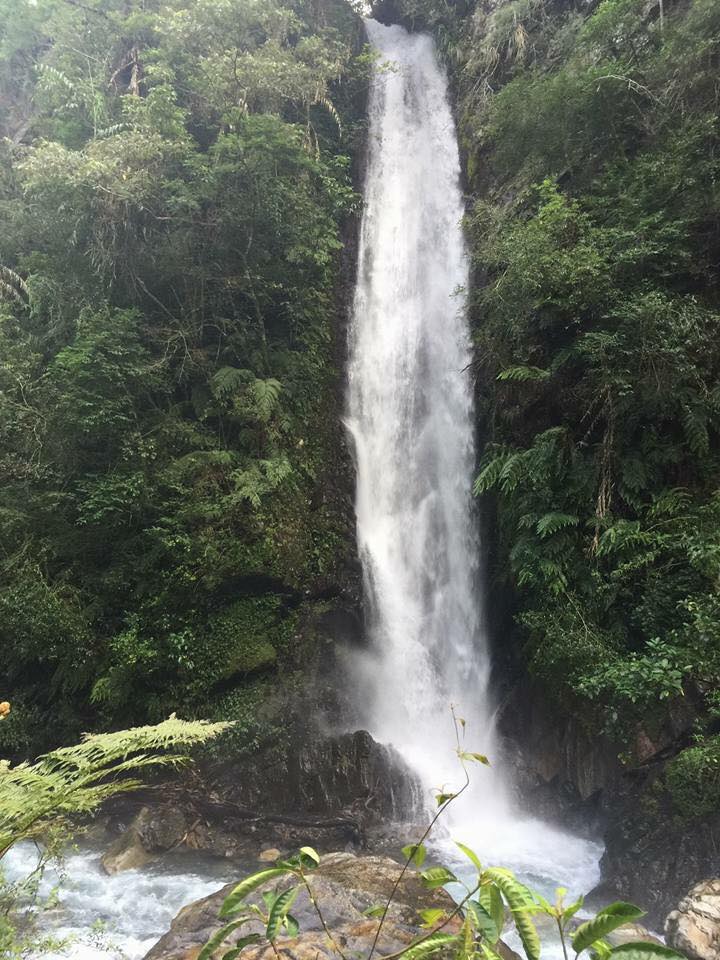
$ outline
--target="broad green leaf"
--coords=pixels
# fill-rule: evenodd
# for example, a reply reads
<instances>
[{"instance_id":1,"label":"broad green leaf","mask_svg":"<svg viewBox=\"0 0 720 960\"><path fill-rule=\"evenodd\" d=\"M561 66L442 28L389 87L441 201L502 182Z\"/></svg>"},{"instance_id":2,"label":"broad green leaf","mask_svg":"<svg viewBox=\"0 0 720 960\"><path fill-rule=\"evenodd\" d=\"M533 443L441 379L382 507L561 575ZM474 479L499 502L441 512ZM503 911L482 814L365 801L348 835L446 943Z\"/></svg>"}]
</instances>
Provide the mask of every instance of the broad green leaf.
<instances>
[{"instance_id":1,"label":"broad green leaf","mask_svg":"<svg viewBox=\"0 0 720 960\"><path fill-rule=\"evenodd\" d=\"M572 946L576 953L580 953L618 927L626 923L632 922L644 916L644 911L632 904L620 901L612 904L599 911L596 917L580 925L577 929L572 939Z\"/></svg>"},{"instance_id":2,"label":"broad green leaf","mask_svg":"<svg viewBox=\"0 0 720 960\"><path fill-rule=\"evenodd\" d=\"M438 793L435 798L438 807L439 807L446 803L455 798L456 794L454 793Z\"/></svg>"},{"instance_id":3,"label":"broad green leaf","mask_svg":"<svg viewBox=\"0 0 720 960\"><path fill-rule=\"evenodd\" d=\"M207 942L198 955L197 960L208 960L215 951L222 943L230 933L245 923L251 918L246 916L232 921L225 925L212 936Z\"/></svg>"},{"instance_id":4,"label":"broad green leaf","mask_svg":"<svg viewBox=\"0 0 720 960\"><path fill-rule=\"evenodd\" d=\"M625 960L684 960L683 956L677 952L661 945L647 942L637 942L624 944L614 948L610 952L609 957Z\"/></svg>"},{"instance_id":5,"label":"broad green leaf","mask_svg":"<svg viewBox=\"0 0 720 960\"><path fill-rule=\"evenodd\" d=\"M284 867L277 867L264 870L250 876L241 881L226 898L220 910L220 917L226 917L236 910L244 901L248 895L270 880L288 874L290 870Z\"/></svg>"},{"instance_id":6,"label":"broad green leaf","mask_svg":"<svg viewBox=\"0 0 720 960\"><path fill-rule=\"evenodd\" d=\"M457 841L455 841L455 845L460 849L476 868L480 873L482 870L482 865L476 853L472 849Z\"/></svg>"},{"instance_id":7,"label":"broad green leaf","mask_svg":"<svg viewBox=\"0 0 720 960\"><path fill-rule=\"evenodd\" d=\"M282 927L284 920L299 892L300 887L296 886L286 891L279 895L272 907L269 914L266 932L267 939L272 942L276 939Z\"/></svg>"},{"instance_id":8,"label":"broad green leaf","mask_svg":"<svg viewBox=\"0 0 720 960\"><path fill-rule=\"evenodd\" d=\"M528 960L539 960L541 945L538 933L528 912L538 909L526 887L517 881L511 872L498 868L489 868L483 874L493 881L503 894L512 912L514 923Z\"/></svg>"},{"instance_id":9,"label":"broad green leaf","mask_svg":"<svg viewBox=\"0 0 720 960\"><path fill-rule=\"evenodd\" d=\"M472 960L474 953L474 930L470 913L464 919L458 940L458 948L455 956L455 960Z\"/></svg>"},{"instance_id":10,"label":"broad green leaf","mask_svg":"<svg viewBox=\"0 0 720 960\"><path fill-rule=\"evenodd\" d=\"M606 940L602 939L594 942L591 948L591 956L597 960L607 960L610 956L612 949L609 943Z\"/></svg>"},{"instance_id":11,"label":"broad green leaf","mask_svg":"<svg viewBox=\"0 0 720 960\"><path fill-rule=\"evenodd\" d=\"M492 883L482 885L478 898L478 903L486 910L493 920L497 929L501 933L504 926L505 918L505 912L501 894L497 886Z\"/></svg>"},{"instance_id":12,"label":"broad green leaf","mask_svg":"<svg viewBox=\"0 0 720 960\"><path fill-rule=\"evenodd\" d=\"M297 936L299 932L299 922L294 916L288 913L285 919L285 925L288 937L292 938Z\"/></svg>"},{"instance_id":13,"label":"broad green leaf","mask_svg":"<svg viewBox=\"0 0 720 960\"><path fill-rule=\"evenodd\" d=\"M428 938L419 943L409 946L402 954L403 960L417 960L417 958L424 957L437 951L441 948L453 944L457 944L459 939L458 935L442 933L430 934Z\"/></svg>"},{"instance_id":14,"label":"broad green leaf","mask_svg":"<svg viewBox=\"0 0 720 960\"><path fill-rule=\"evenodd\" d=\"M313 847L305 846L300 848L299 853L303 861L303 866L307 866L312 869L320 864L320 857ZM310 860L310 863L305 862ZM312 866L309 866L311 862Z\"/></svg>"},{"instance_id":15,"label":"broad green leaf","mask_svg":"<svg viewBox=\"0 0 720 960\"><path fill-rule=\"evenodd\" d=\"M535 892L535 899L545 913L549 916L553 917L557 916L557 907L553 906L547 899L537 892Z\"/></svg>"},{"instance_id":16,"label":"broad green leaf","mask_svg":"<svg viewBox=\"0 0 720 960\"><path fill-rule=\"evenodd\" d=\"M486 960L502 960L499 954L485 943L481 941L480 946L481 950Z\"/></svg>"},{"instance_id":17,"label":"broad green leaf","mask_svg":"<svg viewBox=\"0 0 720 960\"><path fill-rule=\"evenodd\" d=\"M238 940L234 946L230 950L223 954L222 960L234 960L246 946L260 942L261 938L258 934L252 934Z\"/></svg>"},{"instance_id":18,"label":"broad green leaf","mask_svg":"<svg viewBox=\"0 0 720 960\"><path fill-rule=\"evenodd\" d=\"M445 867L439 866L430 868L420 874L423 883L427 889L435 889L443 886L448 883L458 880L455 875Z\"/></svg>"},{"instance_id":19,"label":"broad green leaf","mask_svg":"<svg viewBox=\"0 0 720 960\"><path fill-rule=\"evenodd\" d=\"M474 918L478 930L487 941L492 944L496 943L500 936L500 932L490 913L480 904L477 901L469 900L467 906Z\"/></svg>"},{"instance_id":20,"label":"broad green leaf","mask_svg":"<svg viewBox=\"0 0 720 960\"><path fill-rule=\"evenodd\" d=\"M565 908L562 915L564 920L568 920L572 918L578 911L583 905L584 901L584 897L580 896L574 903Z\"/></svg>"},{"instance_id":21,"label":"broad green leaf","mask_svg":"<svg viewBox=\"0 0 720 960\"><path fill-rule=\"evenodd\" d=\"M433 927L439 922L447 916L446 911L439 908L431 908L420 911L420 916L423 922L422 927Z\"/></svg>"},{"instance_id":22,"label":"broad green leaf","mask_svg":"<svg viewBox=\"0 0 720 960\"><path fill-rule=\"evenodd\" d=\"M424 862L426 858L426 847L422 844L411 844L403 847L401 851L405 858L419 868Z\"/></svg>"}]
</instances>

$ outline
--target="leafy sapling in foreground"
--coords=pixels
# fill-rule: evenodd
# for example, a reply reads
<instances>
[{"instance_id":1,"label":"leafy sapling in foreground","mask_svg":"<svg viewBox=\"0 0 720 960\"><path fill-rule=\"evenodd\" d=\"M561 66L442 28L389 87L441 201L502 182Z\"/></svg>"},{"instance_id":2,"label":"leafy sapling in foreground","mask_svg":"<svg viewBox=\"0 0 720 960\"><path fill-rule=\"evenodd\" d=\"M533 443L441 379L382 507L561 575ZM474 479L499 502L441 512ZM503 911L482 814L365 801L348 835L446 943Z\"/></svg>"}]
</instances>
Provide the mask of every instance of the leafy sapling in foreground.
<instances>
[{"instance_id":1,"label":"leafy sapling in foreground","mask_svg":"<svg viewBox=\"0 0 720 960\"><path fill-rule=\"evenodd\" d=\"M461 843L456 844L472 869L470 881L461 880L449 866L438 864L423 868L429 851L424 843L441 815L469 786L468 762L488 763L486 756L463 750L461 742L465 722L454 717L457 740L457 753L466 780L456 793L439 792L435 799L439 807L419 840L403 848L404 861L387 901L365 911L365 916L379 920L366 960L378 952L387 960L424 960L429 957L454 955L457 960L501 960L501 934L510 927L520 940L526 960L540 960L541 942L533 917L543 914L555 921L565 960L586 954L594 960L681 960L680 955L658 944L641 942L612 947L605 938L616 929L643 916L645 912L630 903L616 902L597 912L596 916L577 925L575 918L583 905L582 897L566 907L563 900L566 891L559 889L554 905L519 881L510 869L483 865L476 852ZM315 898L311 874L322 869L321 857L311 847L303 847L295 857L247 877L225 898L220 915L226 922L206 944L197 960L234 960L246 946L267 944L277 957L283 954L282 938L295 938L300 931L298 923L289 910L303 890L307 893L326 934L328 949L342 960L348 960L323 913L322 906ZM463 891L452 908L442 907L421 910L418 916L418 926L423 932L400 950L389 953L380 936L402 880L409 870L416 870L426 890L434 890L458 883ZM260 919L265 932L241 935L243 926ZM248 899L257 892L261 894L262 904ZM286 877L295 881L287 888Z\"/></svg>"}]
</instances>

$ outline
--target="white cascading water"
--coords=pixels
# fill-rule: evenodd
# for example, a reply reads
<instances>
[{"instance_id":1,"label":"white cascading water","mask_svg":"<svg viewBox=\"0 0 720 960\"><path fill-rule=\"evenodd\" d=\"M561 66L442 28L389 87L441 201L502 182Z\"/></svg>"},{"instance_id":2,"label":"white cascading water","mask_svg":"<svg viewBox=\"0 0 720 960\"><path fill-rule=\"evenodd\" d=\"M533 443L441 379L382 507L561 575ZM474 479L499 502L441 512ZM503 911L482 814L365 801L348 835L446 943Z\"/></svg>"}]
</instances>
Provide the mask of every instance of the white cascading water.
<instances>
[{"instance_id":1,"label":"white cascading water","mask_svg":"<svg viewBox=\"0 0 720 960\"><path fill-rule=\"evenodd\" d=\"M561 881L567 886L587 889L597 878L598 847L517 814L513 807L498 755L489 682L489 654L480 601L479 550L471 487L475 463L470 340L465 307L468 265L461 224L463 209L458 150L445 77L436 59L431 37L367 20L367 33L378 56L371 87L369 113L369 151L357 281L351 329L347 426L354 442L357 470L357 534L366 587L372 645L361 666L364 721L375 738L397 748L427 788L458 786L459 772L450 705L467 721L468 749L491 755L500 765L473 770L473 787L448 813L447 826L454 837L476 847L486 859L509 866L539 883Z\"/></svg>"}]
</instances>

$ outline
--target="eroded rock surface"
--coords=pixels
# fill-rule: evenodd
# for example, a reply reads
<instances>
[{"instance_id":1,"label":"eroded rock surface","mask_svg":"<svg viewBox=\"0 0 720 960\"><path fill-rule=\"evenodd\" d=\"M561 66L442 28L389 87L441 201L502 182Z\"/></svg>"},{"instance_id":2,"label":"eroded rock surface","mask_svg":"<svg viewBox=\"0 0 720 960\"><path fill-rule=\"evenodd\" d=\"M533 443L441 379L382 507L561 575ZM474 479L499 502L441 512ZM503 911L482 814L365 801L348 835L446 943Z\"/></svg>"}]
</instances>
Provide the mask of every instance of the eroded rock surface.
<instances>
[{"instance_id":1,"label":"eroded rock surface","mask_svg":"<svg viewBox=\"0 0 720 960\"><path fill-rule=\"evenodd\" d=\"M314 896L338 946L349 956L368 954L379 922L364 915L365 910L387 900L401 871L400 865L390 858L378 856L360 857L350 853L334 853L323 858L321 865L309 878ZM221 926L218 915L221 904L235 884L228 884L216 893L184 908L174 920L169 931L147 954L145 960L195 960L203 945ZM445 890L427 891L416 875L408 873L400 883L378 944L380 954L395 952L410 943L418 933L418 911L435 907L452 910L455 904ZM337 959L337 953L324 931L319 917L306 892L302 890L291 910L300 923L300 936L277 941L284 957L294 960ZM223 955L237 939L251 932L261 932L260 924L247 924L231 935L217 951L218 958ZM241 956L246 960L269 960L274 955L270 946L261 944L255 947L246 947ZM290 884L288 878L282 878L265 889L282 890Z\"/></svg>"},{"instance_id":2,"label":"eroded rock surface","mask_svg":"<svg viewBox=\"0 0 720 960\"><path fill-rule=\"evenodd\" d=\"M691 960L720 960L720 878L697 883L680 902L676 910L672 911L667 918L665 926L666 939L669 946L683 953Z\"/></svg>"}]
</instances>

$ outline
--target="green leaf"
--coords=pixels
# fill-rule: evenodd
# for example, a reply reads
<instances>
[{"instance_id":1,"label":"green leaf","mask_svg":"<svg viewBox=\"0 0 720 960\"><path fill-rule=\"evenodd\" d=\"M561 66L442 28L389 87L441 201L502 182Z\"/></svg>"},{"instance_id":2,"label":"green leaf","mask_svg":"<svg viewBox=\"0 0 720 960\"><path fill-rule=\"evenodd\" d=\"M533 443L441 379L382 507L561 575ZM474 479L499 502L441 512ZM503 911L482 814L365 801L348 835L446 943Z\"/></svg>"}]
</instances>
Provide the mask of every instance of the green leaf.
<instances>
[{"instance_id":1,"label":"green leaf","mask_svg":"<svg viewBox=\"0 0 720 960\"><path fill-rule=\"evenodd\" d=\"M266 931L266 937L271 943L276 939L283 925L285 918L297 896L300 889L298 885L284 892L277 898L270 911Z\"/></svg>"},{"instance_id":2,"label":"green leaf","mask_svg":"<svg viewBox=\"0 0 720 960\"><path fill-rule=\"evenodd\" d=\"M496 943L500 936L500 932L490 913L480 904L474 900L470 900L467 905L473 916L478 930L487 941L492 944Z\"/></svg>"},{"instance_id":3,"label":"green leaf","mask_svg":"<svg viewBox=\"0 0 720 960\"><path fill-rule=\"evenodd\" d=\"M530 893L525 886L518 882L511 872L498 868L490 868L483 873L499 888L506 900L511 910L516 929L519 935L528 960L539 960L541 945L535 926L529 915L529 911L538 909Z\"/></svg>"},{"instance_id":4,"label":"green leaf","mask_svg":"<svg viewBox=\"0 0 720 960\"><path fill-rule=\"evenodd\" d=\"M285 919L285 925L288 937L295 938L299 933L299 922L294 916L288 913Z\"/></svg>"},{"instance_id":5,"label":"green leaf","mask_svg":"<svg viewBox=\"0 0 720 960\"><path fill-rule=\"evenodd\" d=\"M234 960L245 947L251 944L258 943L261 939L258 934L252 934L238 940L232 948L223 955L222 960Z\"/></svg>"},{"instance_id":6,"label":"green leaf","mask_svg":"<svg viewBox=\"0 0 720 960\"><path fill-rule=\"evenodd\" d=\"M505 921L505 912L501 894L497 886L493 882L482 886L478 898L478 902L487 912L493 920L497 929L501 934Z\"/></svg>"},{"instance_id":7,"label":"green leaf","mask_svg":"<svg viewBox=\"0 0 720 960\"><path fill-rule=\"evenodd\" d=\"M580 896L574 903L565 908L562 915L564 920L568 920L572 918L578 911L583 905L584 901L584 897Z\"/></svg>"},{"instance_id":8,"label":"green leaf","mask_svg":"<svg viewBox=\"0 0 720 960\"><path fill-rule=\"evenodd\" d=\"M442 866L438 866L427 869L420 874L423 883L427 889L435 889L443 886L448 883L453 882L457 880L456 876L446 868Z\"/></svg>"},{"instance_id":9,"label":"green leaf","mask_svg":"<svg viewBox=\"0 0 720 960\"><path fill-rule=\"evenodd\" d=\"M401 851L406 860L419 868L424 862L426 858L426 849L424 845L420 844L411 844L403 847Z\"/></svg>"},{"instance_id":10,"label":"green leaf","mask_svg":"<svg viewBox=\"0 0 720 960\"><path fill-rule=\"evenodd\" d=\"M600 910L596 917L580 925L577 929L572 939L572 945L574 950L579 953L591 946L594 942L602 938L615 929L623 924L635 921L644 915L644 911L632 904L625 902L616 902Z\"/></svg>"},{"instance_id":11,"label":"green leaf","mask_svg":"<svg viewBox=\"0 0 720 960\"><path fill-rule=\"evenodd\" d=\"M621 945L612 949L609 955L611 959L617 957L623 960L683 960L682 955L675 951L662 945L645 942L636 942Z\"/></svg>"},{"instance_id":12,"label":"green leaf","mask_svg":"<svg viewBox=\"0 0 720 960\"><path fill-rule=\"evenodd\" d=\"M220 917L226 917L236 910L239 905L243 903L247 896L265 883L274 878L285 875L291 871L285 867L277 867L264 870L250 876L241 881L226 898L220 910Z\"/></svg>"},{"instance_id":13,"label":"green leaf","mask_svg":"<svg viewBox=\"0 0 720 960\"><path fill-rule=\"evenodd\" d=\"M303 866L312 869L320 865L320 857L313 847L305 846L300 848L299 853L301 860Z\"/></svg>"},{"instance_id":14,"label":"green leaf","mask_svg":"<svg viewBox=\"0 0 720 960\"><path fill-rule=\"evenodd\" d=\"M453 799L457 795L454 793L438 793L435 798L438 807L439 807Z\"/></svg>"},{"instance_id":15,"label":"green leaf","mask_svg":"<svg viewBox=\"0 0 720 960\"><path fill-rule=\"evenodd\" d=\"M476 868L480 873L482 870L482 865L476 853L471 849L465 845L457 841L455 841L456 846L460 849Z\"/></svg>"},{"instance_id":16,"label":"green leaf","mask_svg":"<svg viewBox=\"0 0 720 960\"><path fill-rule=\"evenodd\" d=\"M442 933L430 934L428 938L419 943L409 946L402 954L403 960L415 960L433 953L446 946L457 943L459 939L458 935Z\"/></svg>"},{"instance_id":17,"label":"green leaf","mask_svg":"<svg viewBox=\"0 0 720 960\"><path fill-rule=\"evenodd\" d=\"M480 947L484 956L487 960L502 960L499 954L485 943L481 941Z\"/></svg>"},{"instance_id":18,"label":"green leaf","mask_svg":"<svg viewBox=\"0 0 720 960\"><path fill-rule=\"evenodd\" d=\"M247 916L232 921L225 925L212 936L207 942L198 955L197 960L208 960L230 933L248 921L251 917Z\"/></svg>"},{"instance_id":19,"label":"green leaf","mask_svg":"<svg viewBox=\"0 0 720 960\"><path fill-rule=\"evenodd\" d=\"M433 927L442 919L444 919L447 915L445 910L438 908L431 908L420 911L420 916L423 921L423 927Z\"/></svg>"}]
</instances>

